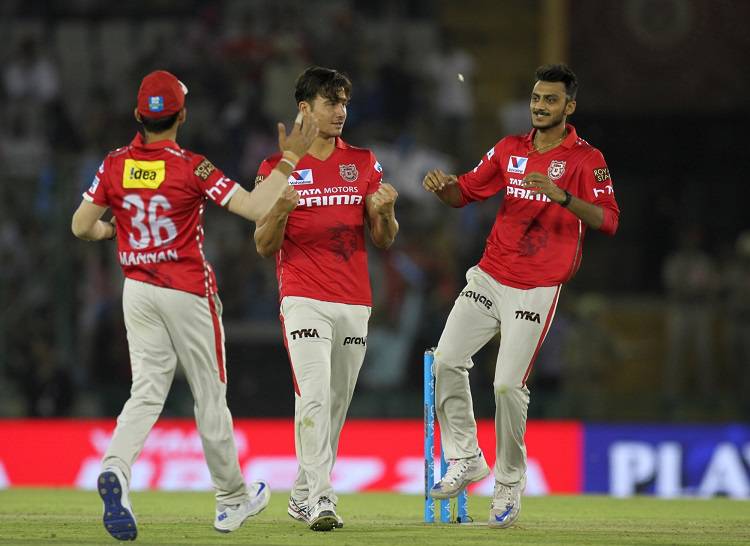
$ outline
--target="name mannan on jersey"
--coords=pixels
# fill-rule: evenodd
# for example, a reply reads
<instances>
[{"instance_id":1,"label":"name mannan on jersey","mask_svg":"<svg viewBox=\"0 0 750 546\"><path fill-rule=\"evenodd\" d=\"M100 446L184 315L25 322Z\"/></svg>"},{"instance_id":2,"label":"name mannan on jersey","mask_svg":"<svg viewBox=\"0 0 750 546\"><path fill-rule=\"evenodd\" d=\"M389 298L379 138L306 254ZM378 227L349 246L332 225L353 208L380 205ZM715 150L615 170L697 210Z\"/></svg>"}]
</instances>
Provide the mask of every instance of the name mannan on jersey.
<instances>
[{"instance_id":1,"label":"name mannan on jersey","mask_svg":"<svg viewBox=\"0 0 750 546\"><path fill-rule=\"evenodd\" d=\"M301 296L330 302L371 306L371 293L364 234L366 196L376 192L382 180L382 169L370 150L353 147L337 137L334 152L323 162L308 154L302 157L289 177L289 183L301 194L299 204L288 217L283 244L276 256L280 298L287 296ZM268 176L281 157L277 153L263 161L258 172L258 182Z\"/></svg>"},{"instance_id":2,"label":"name mannan on jersey","mask_svg":"<svg viewBox=\"0 0 750 546\"><path fill-rule=\"evenodd\" d=\"M175 142L167 140L146 144L139 133L128 146L115 150L106 156L84 198L98 205L112 208L117 224L117 240L119 261L126 277L163 287L180 290L202 296L213 295L217 291L215 275L203 252L203 216L206 202L210 200L222 206L226 205L239 186L211 164L205 157L180 148Z\"/></svg>"},{"instance_id":3,"label":"name mannan on jersey","mask_svg":"<svg viewBox=\"0 0 750 546\"><path fill-rule=\"evenodd\" d=\"M553 202L543 194L535 195L521 185L525 176L535 171L544 174L560 187L578 198L602 207L604 215L601 231L612 236L618 228L619 208L615 199L613 183L602 153L579 137L572 125L566 125L568 135L558 147L540 154L533 147L534 130L525 135L505 137L487 152L475 169L459 177L458 182L462 197L462 204L485 199L503 191L504 196L483 255L478 266L501 283L523 289L561 284L573 277L580 265L586 225L570 211Z\"/></svg>"}]
</instances>

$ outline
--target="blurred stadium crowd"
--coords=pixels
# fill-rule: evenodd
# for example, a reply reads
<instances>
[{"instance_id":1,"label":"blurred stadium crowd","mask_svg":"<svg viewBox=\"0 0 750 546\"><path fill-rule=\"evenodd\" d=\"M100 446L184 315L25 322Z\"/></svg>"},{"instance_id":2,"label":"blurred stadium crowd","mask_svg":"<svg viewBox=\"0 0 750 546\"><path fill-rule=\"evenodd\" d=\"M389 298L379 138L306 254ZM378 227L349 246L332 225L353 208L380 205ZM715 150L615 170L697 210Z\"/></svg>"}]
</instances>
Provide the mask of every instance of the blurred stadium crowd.
<instances>
[{"instance_id":1,"label":"blurred stadium crowd","mask_svg":"<svg viewBox=\"0 0 750 546\"><path fill-rule=\"evenodd\" d=\"M421 352L436 342L467 268L478 261L499 201L495 200L450 212L421 192L424 171L437 167L453 172L467 171L503 133L525 129L526 80L514 100L498 101L494 112L478 112L473 84L480 65L467 48L458 47L432 1L342 1L275 2L133 1L123 7L83 0L64 2L7 2L2 9L3 23L0 147L3 175L0 222L0 416L115 416L128 394L129 366L120 299L121 275L112 244L87 244L74 240L69 230L70 216L106 151L128 143L137 129L132 112L140 77L157 67L172 71L189 86L187 123L180 131L180 145L206 155L229 175L251 188L260 159L276 150L275 123L294 119L294 79L308 64L323 64L348 72L354 86L344 138L354 145L372 148L383 165L385 178L401 192L396 211L402 228L391 251L370 253L375 302L368 340L368 353L352 408L353 415L414 416L421 412ZM646 230L627 228L612 241L591 234L580 277L564 290L556 319L532 375L532 416L601 419L750 419L750 311L750 235L733 226L723 246L707 245L706 227L695 221L657 253L640 239ZM274 264L254 253L250 225L221 211L209 210L206 223L208 257L217 271L226 324L231 407L236 415L290 415L293 407L289 368L281 342ZM495 346L479 353L474 380L478 415L490 415ZM633 222L636 197L628 194L629 169L610 160L625 223ZM165 411L173 416L192 413L188 385L178 377ZM636 273L616 260L641 251L650 270ZM490 126L494 141L477 138L476 126Z\"/></svg>"}]
</instances>

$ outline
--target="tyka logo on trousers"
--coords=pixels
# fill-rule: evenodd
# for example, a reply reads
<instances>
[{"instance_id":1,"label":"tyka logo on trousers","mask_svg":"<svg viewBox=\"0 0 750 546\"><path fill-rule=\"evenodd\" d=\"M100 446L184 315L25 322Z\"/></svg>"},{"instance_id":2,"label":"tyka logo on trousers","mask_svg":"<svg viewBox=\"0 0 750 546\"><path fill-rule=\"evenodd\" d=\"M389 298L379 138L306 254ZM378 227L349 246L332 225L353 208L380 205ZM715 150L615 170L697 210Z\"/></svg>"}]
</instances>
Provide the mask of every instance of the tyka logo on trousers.
<instances>
[{"instance_id":1,"label":"tyka logo on trousers","mask_svg":"<svg viewBox=\"0 0 750 546\"><path fill-rule=\"evenodd\" d=\"M290 334L292 336L292 340L295 340L303 338L318 338L320 337L318 333L317 329L311 328L302 328L297 330L291 331Z\"/></svg>"},{"instance_id":2,"label":"tyka logo on trousers","mask_svg":"<svg viewBox=\"0 0 750 546\"><path fill-rule=\"evenodd\" d=\"M515 311L515 319L522 319L533 322L540 323L540 315L539 313L520 310Z\"/></svg>"}]
</instances>

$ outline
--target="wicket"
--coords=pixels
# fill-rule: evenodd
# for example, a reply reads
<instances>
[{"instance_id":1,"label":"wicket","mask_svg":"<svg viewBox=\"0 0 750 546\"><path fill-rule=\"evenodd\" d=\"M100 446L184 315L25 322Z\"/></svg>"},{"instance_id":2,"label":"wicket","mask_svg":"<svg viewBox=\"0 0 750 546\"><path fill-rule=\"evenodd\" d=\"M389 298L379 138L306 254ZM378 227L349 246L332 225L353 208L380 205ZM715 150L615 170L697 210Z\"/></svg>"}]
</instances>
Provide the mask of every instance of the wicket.
<instances>
[{"instance_id":1,"label":"wicket","mask_svg":"<svg viewBox=\"0 0 750 546\"><path fill-rule=\"evenodd\" d=\"M424 458L425 468L424 523L435 523L435 502L429 495L431 487L435 482L434 466L435 418L435 385L434 362L434 349L424 351L424 383L423 387L424 397ZM457 514L453 518L451 512L451 500L440 500L440 523L468 523L470 520L467 507L468 494L465 488L457 498ZM444 476L447 466L441 442L440 455L440 476Z\"/></svg>"}]
</instances>

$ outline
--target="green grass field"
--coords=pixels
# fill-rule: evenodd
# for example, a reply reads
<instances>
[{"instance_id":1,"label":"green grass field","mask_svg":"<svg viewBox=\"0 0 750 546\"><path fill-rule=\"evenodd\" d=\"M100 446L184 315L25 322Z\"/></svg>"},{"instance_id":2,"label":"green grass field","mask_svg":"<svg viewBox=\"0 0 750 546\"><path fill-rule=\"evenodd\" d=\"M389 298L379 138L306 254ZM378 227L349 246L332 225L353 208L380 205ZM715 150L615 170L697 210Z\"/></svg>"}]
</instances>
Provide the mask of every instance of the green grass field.
<instances>
[{"instance_id":1,"label":"green grass field","mask_svg":"<svg viewBox=\"0 0 750 546\"><path fill-rule=\"evenodd\" d=\"M516 526L505 530L489 529L484 523L487 517L489 498L470 497L469 511L478 523L467 525L429 525L422 523L422 498L417 496L373 493L341 496L338 509L345 520L345 528L326 533L315 533L286 516L286 494L274 494L269 508L234 533L223 535L212 530L214 504L211 493L183 493L135 492L131 496L139 527L138 544L266 544L270 545L323 544L350 545L444 545L458 546L496 542L507 544L618 544L750 544L750 503L723 499L705 500L664 500L649 498L615 499L591 496L525 497L521 517ZM0 491L0 544L113 544L118 542L110 537L102 527L100 502L96 493L61 489L10 489Z\"/></svg>"}]
</instances>

